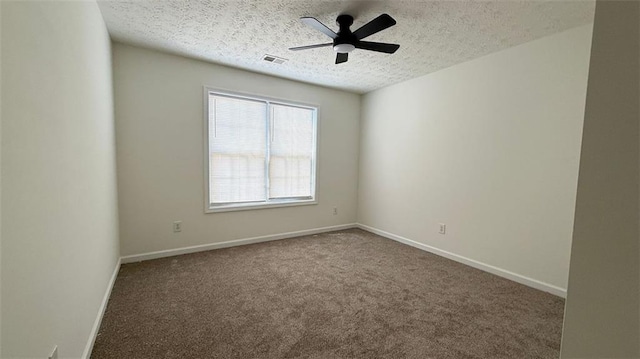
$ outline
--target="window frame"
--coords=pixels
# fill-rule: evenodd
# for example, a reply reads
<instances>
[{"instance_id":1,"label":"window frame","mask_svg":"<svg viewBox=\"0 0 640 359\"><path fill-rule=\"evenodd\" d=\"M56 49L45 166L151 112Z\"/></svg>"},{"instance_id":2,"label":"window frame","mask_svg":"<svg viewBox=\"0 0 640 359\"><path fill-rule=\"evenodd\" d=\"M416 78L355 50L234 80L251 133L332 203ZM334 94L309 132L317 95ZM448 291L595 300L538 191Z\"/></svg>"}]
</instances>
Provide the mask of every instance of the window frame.
<instances>
[{"instance_id":1,"label":"window frame","mask_svg":"<svg viewBox=\"0 0 640 359\"><path fill-rule=\"evenodd\" d=\"M237 92L208 86L204 85L203 90L204 128L203 134L204 142L204 213L211 213L250 210L293 206L314 205L318 203L317 197L318 153L318 121L320 109L318 105L270 97L261 95ZM311 185L311 198L305 197L278 199L269 199L267 194L266 201L254 202L237 202L225 204L215 204L210 203L210 195L209 126L209 94L262 102L266 103L268 109L270 104L289 106L313 110L313 141L312 162ZM269 151L270 146L267 146L267 153L265 167L266 175L265 186L269 186L269 179L268 175L270 158ZM268 116L267 121L267 130L265 133L268 142L271 132L271 120Z\"/></svg>"}]
</instances>

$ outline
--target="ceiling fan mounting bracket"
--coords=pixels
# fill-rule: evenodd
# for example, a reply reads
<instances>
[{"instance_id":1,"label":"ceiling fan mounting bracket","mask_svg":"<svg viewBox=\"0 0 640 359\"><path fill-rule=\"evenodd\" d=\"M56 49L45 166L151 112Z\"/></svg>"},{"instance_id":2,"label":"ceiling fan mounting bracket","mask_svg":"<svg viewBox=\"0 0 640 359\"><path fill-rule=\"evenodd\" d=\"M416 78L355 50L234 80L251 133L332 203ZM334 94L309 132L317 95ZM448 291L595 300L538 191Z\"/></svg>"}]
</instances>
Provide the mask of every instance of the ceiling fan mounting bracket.
<instances>
[{"instance_id":1,"label":"ceiling fan mounting bracket","mask_svg":"<svg viewBox=\"0 0 640 359\"><path fill-rule=\"evenodd\" d=\"M336 22L336 23L339 27L341 32L345 29L350 31L349 28L353 23L353 19L354 20L352 16L347 14L342 14L337 17Z\"/></svg>"}]
</instances>

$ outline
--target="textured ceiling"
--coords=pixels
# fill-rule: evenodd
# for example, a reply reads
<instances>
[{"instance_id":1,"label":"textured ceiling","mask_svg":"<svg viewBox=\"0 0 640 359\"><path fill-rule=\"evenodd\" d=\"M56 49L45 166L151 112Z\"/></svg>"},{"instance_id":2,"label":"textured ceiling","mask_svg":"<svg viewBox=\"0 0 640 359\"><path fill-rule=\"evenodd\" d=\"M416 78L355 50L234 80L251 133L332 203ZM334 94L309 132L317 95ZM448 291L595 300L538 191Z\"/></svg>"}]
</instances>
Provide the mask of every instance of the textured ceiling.
<instances>
[{"instance_id":1,"label":"textured ceiling","mask_svg":"<svg viewBox=\"0 0 640 359\"><path fill-rule=\"evenodd\" d=\"M592 22L595 3L589 0L567 1L419 1L329 1L307 0L239 0L127 1L99 0L99 5L111 36L116 41L157 49L213 62L311 83L362 93L420 76L446 67L574 27ZM401 44L400 50L391 55L355 49L350 55L347 63L335 65L335 52L329 47L293 52L289 47L331 42L327 36L302 24L298 19L303 16L313 16L337 32L335 18L342 13L353 15L355 19L351 29L354 30L382 13L387 13L397 20L397 25L366 38L366 40ZM261 59L266 53L290 60L282 64L269 63Z\"/></svg>"}]
</instances>

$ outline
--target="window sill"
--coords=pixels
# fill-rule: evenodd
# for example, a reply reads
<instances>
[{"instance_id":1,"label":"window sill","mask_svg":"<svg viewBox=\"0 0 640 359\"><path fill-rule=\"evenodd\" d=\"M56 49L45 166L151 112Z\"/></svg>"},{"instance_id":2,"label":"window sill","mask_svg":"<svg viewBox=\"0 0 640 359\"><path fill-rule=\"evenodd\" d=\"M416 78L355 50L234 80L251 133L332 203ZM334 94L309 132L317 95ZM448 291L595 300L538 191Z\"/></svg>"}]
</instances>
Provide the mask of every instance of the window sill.
<instances>
[{"instance_id":1,"label":"window sill","mask_svg":"<svg viewBox=\"0 0 640 359\"><path fill-rule=\"evenodd\" d=\"M318 203L316 199L310 199L308 200L284 201L274 201L267 203L259 203L233 204L223 205L209 206L205 209L205 213L213 213L226 212L237 211L252 210L272 208L295 206L314 205Z\"/></svg>"}]
</instances>

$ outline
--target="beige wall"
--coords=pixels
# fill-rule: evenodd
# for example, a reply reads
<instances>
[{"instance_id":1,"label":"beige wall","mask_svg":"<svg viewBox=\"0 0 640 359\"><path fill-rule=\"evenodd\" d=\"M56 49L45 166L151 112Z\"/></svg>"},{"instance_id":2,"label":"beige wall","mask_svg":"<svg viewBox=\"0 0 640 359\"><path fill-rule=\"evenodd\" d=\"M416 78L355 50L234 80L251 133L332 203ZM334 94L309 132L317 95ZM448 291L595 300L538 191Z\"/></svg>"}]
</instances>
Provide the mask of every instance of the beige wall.
<instances>
[{"instance_id":1,"label":"beige wall","mask_svg":"<svg viewBox=\"0 0 640 359\"><path fill-rule=\"evenodd\" d=\"M83 354L119 255L117 225L117 207L110 41L98 7L94 2L8 2L2 1L2 149L2 262L2 358L46 358L57 344L60 358L78 358Z\"/></svg>"},{"instance_id":2,"label":"beige wall","mask_svg":"<svg viewBox=\"0 0 640 359\"><path fill-rule=\"evenodd\" d=\"M640 358L639 302L640 284L638 214L639 152L640 88L640 2L597 1L583 134L568 292L562 343L562 358Z\"/></svg>"},{"instance_id":3,"label":"beige wall","mask_svg":"<svg viewBox=\"0 0 640 359\"><path fill-rule=\"evenodd\" d=\"M525 277L560 294L566 288L568 270L591 34L590 24L499 52L367 94L363 97L361 135L358 222L470 260L513 277ZM438 234L438 223L446 223L446 235Z\"/></svg>"},{"instance_id":4,"label":"beige wall","mask_svg":"<svg viewBox=\"0 0 640 359\"><path fill-rule=\"evenodd\" d=\"M360 97L354 94L277 78L116 43L113 47L121 247L123 256L171 249L351 223L356 221L357 170ZM317 205L204 214L204 200L203 85L319 105ZM172 233L172 221L183 221L183 230L179 233ZM338 215L333 215L333 207L338 207Z\"/></svg>"},{"instance_id":5,"label":"beige wall","mask_svg":"<svg viewBox=\"0 0 640 359\"><path fill-rule=\"evenodd\" d=\"M2 221L1 204L0 207L0 358L2 355L2 309L2 269L2 232L1 225ZM0 204L1 202L2 183L1 178L2 178L1 173L2 163L1 158L1 142L2 112L2 72L1 70L2 66L2 46L0 45ZM0 44L2 38L2 5L0 2Z\"/></svg>"}]
</instances>

